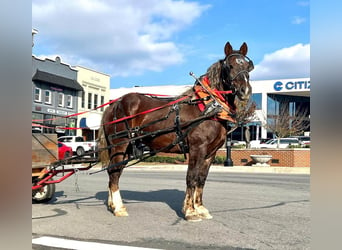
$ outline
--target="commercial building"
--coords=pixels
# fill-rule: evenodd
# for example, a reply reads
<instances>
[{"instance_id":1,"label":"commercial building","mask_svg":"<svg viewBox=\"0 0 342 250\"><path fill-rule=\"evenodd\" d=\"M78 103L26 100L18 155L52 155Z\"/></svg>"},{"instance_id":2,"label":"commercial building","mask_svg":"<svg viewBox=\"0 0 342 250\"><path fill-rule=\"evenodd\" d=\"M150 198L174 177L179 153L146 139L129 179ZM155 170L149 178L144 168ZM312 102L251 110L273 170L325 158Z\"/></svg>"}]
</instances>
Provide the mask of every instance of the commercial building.
<instances>
[{"instance_id":1,"label":"commercial building","mask_svg":"<svg viewBox=\"0 0 342 250\"><path fill-rule=\"evenodd\" d=\"M82 86L77 81L77 70L73 68L69 65L62 62L60 57L56 57L55 60L46 58L42 59L32 56L32 123L40 126L33 126L32 130L45 133L56 133L63 136L66 132L63 128L68 127L74 127L77 122L77 118L70 115L72 115L78 112L78 98L80 97L83 90ZM69 134L73 134L76 132L71 130Z\"/></svg>"},{"instance_id":2,"label":"commercial building","mask_svg":"<svg viewBox=\"0 0 342 250\"><path fill-rule=\"evenodd\" d=\"M45 58L39 58L33 55L32 57L32 132L49 133L56 133L60 136L65 135L80 135L84 136L86 140L93 140L97 132L99 121L102 115L104 108L99 106L109 101L110 76L100 72L80 66L72 66L62 62L58 55L55 59ZM32 28L32 48L34 45L34 37L39 31Z\"/></svg>"},{"instance_id":3,"label":"commercial building","mask_svg":"<svg viewBox=\"0 0 342 250\"><path fill-rule=\"evenodd\" d=\"M77 71L77 80L81 85L83 89L81 96L78 101L78 111L79 113L78 118L78 122L77 126L82 129L77 129L77 135L82 135L88 140L92 140L97 137L98 126L100 123L103 111L105 107L100 107L109 101L110 85L110 76L106 74L90 69L80 66L76 66L75 68Z\"/></svg>"}]
</instances>

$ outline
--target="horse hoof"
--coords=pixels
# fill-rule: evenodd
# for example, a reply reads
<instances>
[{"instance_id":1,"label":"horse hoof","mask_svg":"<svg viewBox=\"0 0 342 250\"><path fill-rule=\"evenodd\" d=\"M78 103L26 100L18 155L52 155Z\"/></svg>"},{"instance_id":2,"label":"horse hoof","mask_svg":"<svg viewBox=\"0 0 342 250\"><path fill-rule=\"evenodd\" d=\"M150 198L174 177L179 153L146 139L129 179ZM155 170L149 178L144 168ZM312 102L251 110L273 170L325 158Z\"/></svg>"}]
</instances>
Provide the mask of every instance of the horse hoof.
<instances>
[{"instance_id":1,"label":"horse hoof","mask_svg":"<svg viewBox=\"0 0 342 250\"><path fill-rule=\"evenodd\" d=\"M124 217L128 216L128 212L127 212L126 208L123 208L117 211L114 211L114 215L118 217Z\"/></svg>"},{"instance_id":2,"label":"horse hoof","mask_svg":"<svg viewBox=\"0 0 342 250\"><path fill-rule=\"evenodd\" d=\"M199 217L203 219L211 219L214 217L208 213L206 214L199 214Z\"/></svg>"},{"instance_id":3,"label":"horse hoof","mask_svg":"<svg viewBox=\"0 0 342 250\"><path fill-rule=\"evenodd\" d=\"M128 215L128 213L126 212L114 212L114 215L117 217L127 217Z\"/></svg>"},{"instance_id":4,"label":"horse hoof","mask_svg":"<svg viewBox=\"0 0 342 250\"><path fill-rule=\"evenodd\" d=\"M197 222L202 221L202 218L197 215L189 215L185 217L186 220L192 222Z\"/></svg>"}]
</instances>

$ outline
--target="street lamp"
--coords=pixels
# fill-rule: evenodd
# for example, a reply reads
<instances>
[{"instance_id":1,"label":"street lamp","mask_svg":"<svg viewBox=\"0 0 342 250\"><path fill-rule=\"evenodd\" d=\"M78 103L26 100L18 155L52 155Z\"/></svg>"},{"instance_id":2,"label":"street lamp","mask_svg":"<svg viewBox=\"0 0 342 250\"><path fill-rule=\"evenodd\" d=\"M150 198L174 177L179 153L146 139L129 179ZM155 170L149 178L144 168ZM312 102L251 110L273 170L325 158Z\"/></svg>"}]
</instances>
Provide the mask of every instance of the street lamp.
<instances>
[{"instance_id":1,"label":"street lamp","mask_svg":"<svg viewBox=\"0 0 342 250\"><path fill-rule=\"evenodd\" d=\"M229 135L231 134L228 133L229 129L229 124L227 121L227 126L226 143L226 160L224 161L224 165L225 167L232 166L233 166L233 162L231 158L231 139Z\"/></svg>"}]
</instances>

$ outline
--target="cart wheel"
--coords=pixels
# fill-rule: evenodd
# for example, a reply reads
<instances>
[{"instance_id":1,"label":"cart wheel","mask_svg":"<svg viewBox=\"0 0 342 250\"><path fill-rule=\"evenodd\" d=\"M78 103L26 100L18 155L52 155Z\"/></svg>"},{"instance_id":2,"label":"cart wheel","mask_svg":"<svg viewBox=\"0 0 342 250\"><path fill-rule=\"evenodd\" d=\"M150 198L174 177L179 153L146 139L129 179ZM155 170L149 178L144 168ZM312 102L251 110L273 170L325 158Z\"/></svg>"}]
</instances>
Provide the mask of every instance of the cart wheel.
<instances>
[{"instance_id":1,"label":"cart wheel","mask_svg":"<svg viewBox=\"0 0 342 250\"><path fill-rule=\"evenodd\" d=\"M81 156L85 154L85 151L83 147L78 147L76 150L76 154L77 156Z\"/></svg>"},{"instance_id":2,"label":"cart wheel","mask_svg":"<svg viewBox=\"0 0 342 250\"><path fill-rule=\"evenodd\" d=\"M47 202L51 200L55 192L55 183L50 184L46 185L40 189L34 190L32 192L32 200L36 201L37 202Z\"/></svg>"}]
</instances>

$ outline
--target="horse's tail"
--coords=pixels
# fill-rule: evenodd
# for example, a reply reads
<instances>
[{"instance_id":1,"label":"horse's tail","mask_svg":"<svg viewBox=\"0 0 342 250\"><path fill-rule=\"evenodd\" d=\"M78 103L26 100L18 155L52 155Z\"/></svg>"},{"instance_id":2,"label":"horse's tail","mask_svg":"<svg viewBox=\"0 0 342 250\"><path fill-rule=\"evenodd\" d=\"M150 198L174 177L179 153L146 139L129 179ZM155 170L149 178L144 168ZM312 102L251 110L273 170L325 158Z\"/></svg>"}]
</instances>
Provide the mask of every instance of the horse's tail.
<instances>
[{"instance_id":1,"label":"horse's tail","mask_svg":"<svg viewBox=\"0 0 342 250\"><path fill-rule=\"evenodd\" d=\"M105 120L106 115L110 106L104 110L101 121L101 125L98 132L98 147L99 151L98 158L99 162L103 165L101 166L104 167L108 165L110 160L108 145L108 144L104 128Z\"/></svg>"}]
</instances>

